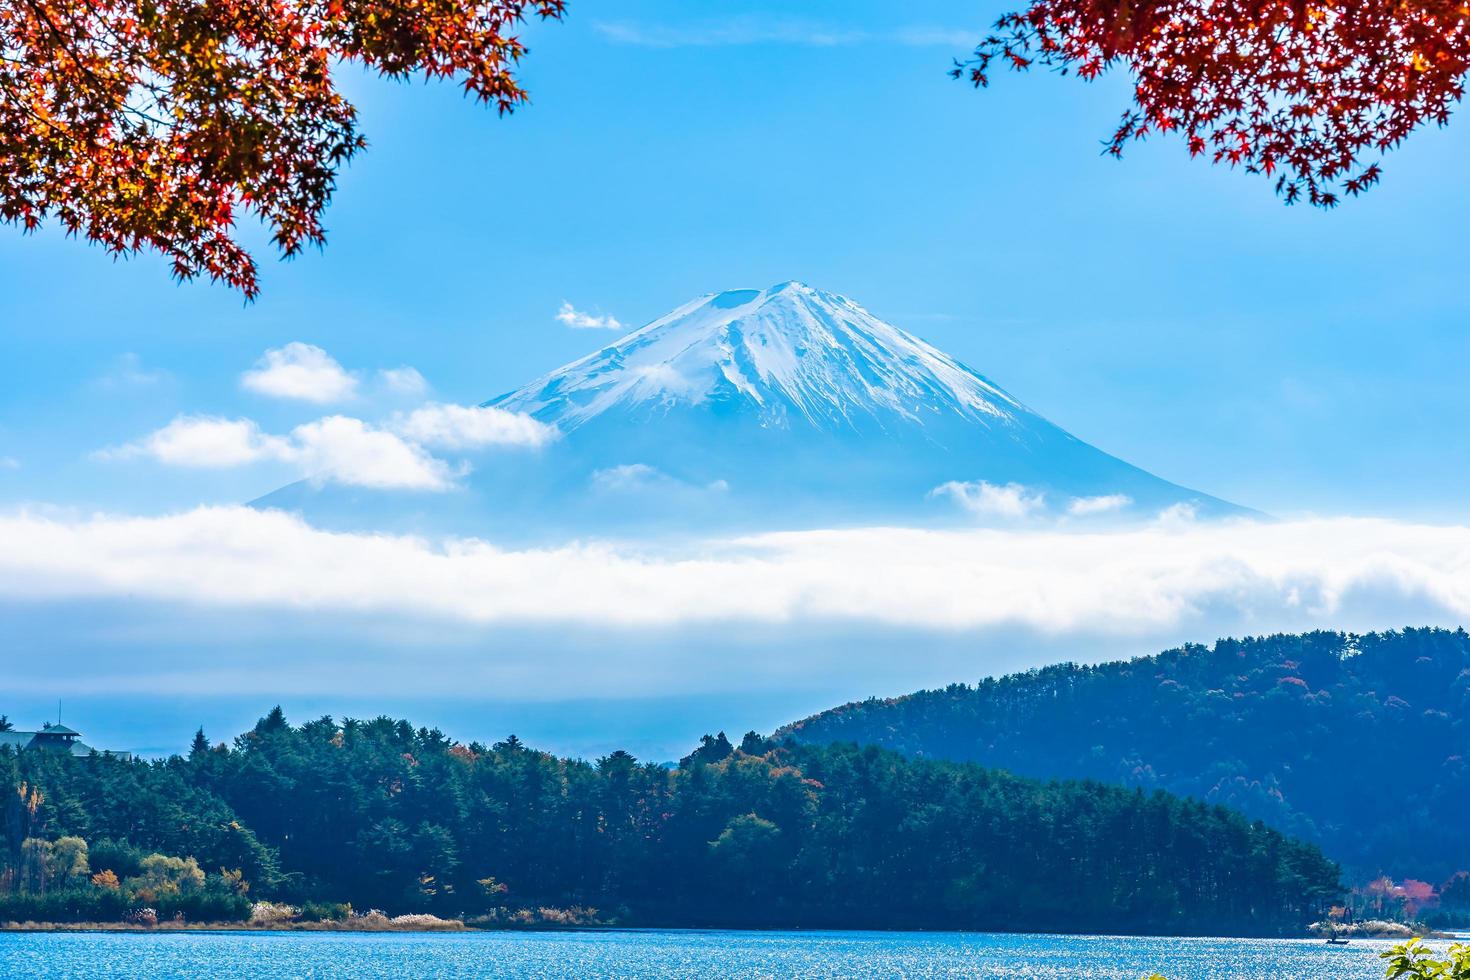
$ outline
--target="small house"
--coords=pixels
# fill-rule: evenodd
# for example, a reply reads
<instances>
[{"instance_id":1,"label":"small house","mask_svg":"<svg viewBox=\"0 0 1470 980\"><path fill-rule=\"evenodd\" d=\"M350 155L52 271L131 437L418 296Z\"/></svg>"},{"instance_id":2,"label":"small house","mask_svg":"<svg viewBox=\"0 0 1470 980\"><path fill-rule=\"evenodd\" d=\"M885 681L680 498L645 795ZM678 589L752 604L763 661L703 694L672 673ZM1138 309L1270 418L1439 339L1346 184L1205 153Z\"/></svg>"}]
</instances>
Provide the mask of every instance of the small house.
<instances>
[{"instance_id":1,"label":"small house","mask_svg":"<svg viewBox=\"0 0 1470 980\"><path fill-rule=\"evenodd\" d=\"M80 741L80 733L59 723L48 724L35 731L0 731L0 748L10 747L18 752L32 750L64 752L77 757L89 757L95 750L98 754L125 760L131 759L131 753L107 750L98 750Z\"/></svg>"}]
</instances>

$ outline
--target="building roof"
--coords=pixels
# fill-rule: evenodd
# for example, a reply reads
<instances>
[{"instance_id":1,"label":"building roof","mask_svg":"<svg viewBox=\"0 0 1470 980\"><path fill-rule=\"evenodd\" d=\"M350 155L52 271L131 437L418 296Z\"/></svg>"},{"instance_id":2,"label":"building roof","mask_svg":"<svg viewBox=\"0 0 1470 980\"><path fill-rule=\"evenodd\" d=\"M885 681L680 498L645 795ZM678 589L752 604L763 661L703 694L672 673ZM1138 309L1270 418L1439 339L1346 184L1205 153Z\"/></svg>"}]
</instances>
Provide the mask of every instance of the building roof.
<instances>
[{"instance_id":1,"label":"building roof","mask_svg":"<svg viewBox=\"0 0 1470 980\"><path fill-rule=\"evenodd\" d=\"M65 751L76 757L89 757L95 750L101 754L125 760L132 758L130 752L98 750L78 740L79 733L62 725L45 725L38 731L10 731L0 732L0 750L8 746L17 752L33 748L51 751Z\"/></svg>"}]
</instances>

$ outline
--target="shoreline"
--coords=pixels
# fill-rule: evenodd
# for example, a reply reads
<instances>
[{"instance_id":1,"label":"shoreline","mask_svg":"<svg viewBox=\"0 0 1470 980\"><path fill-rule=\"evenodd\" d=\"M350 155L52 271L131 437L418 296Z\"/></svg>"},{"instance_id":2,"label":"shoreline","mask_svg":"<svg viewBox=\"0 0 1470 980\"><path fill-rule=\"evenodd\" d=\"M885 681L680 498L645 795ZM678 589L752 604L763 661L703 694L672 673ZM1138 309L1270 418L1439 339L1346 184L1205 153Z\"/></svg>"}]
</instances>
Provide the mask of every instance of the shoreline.
<instances>
[{"instance_id":1,"label":"shoreline","mask_svg":"<svg viewBox=\"0 0 1470 980\"><path fill-rule=\"evenodd\" d=\"M983 934L1112 939L1169 939L1211 941L1228 941L1269 939L1296 942L1323 942L1322 936L1313 935L1266 937L1188 935L1149 935L1089 933L1025 932L1016 933L1003 930L926 929L841 929L684 927L593 925L485 926L468 924L458 920L447 920L441 925L418 924L397 926L389 924L357 925L330 921L253 923L245 922L162 924L153 926L116 922L70 923L0 922L0 934L87 933L157 934L204 933L285 933L388 934L565 933L637 933L641 932L740 933L803 933L810 934L858 932L880 934L891 932ZM1402 936L1349 936L1352 943L1405 941ZM1454 941L1458 935L1431 931L1417 936L1423 940Z\"/></svg>"},{"instance_id":2,"label":"shoreline","mask_svg":"<svg viewBox=\"0 0 1470 980\"><path fill-rule=\"evenodd\" d=\"M357 925L329 921L254 923L247 922L227 923L170 923L151 926L122 922L60 923L28 922L0 922L0 933L144 933L230 932L249 933L289 932L378 933L459 933L481 931L505 931L473 928L458 920L447 920L441 925L418 924L397 926L389 924ZM546 931L528 929L523 931Z\"/></svg>"}]
</instances>

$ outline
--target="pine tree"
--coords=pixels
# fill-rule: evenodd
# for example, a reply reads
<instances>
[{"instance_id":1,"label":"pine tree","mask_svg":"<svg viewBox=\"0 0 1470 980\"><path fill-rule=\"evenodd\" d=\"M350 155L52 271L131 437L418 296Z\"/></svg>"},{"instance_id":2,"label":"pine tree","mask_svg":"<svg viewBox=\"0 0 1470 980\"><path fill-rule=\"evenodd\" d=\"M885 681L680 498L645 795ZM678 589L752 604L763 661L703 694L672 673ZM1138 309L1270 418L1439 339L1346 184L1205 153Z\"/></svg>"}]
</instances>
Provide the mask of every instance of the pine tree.
<instances>
[{"instance_id":1,"label":"pine tree","mask_svg":"<svg viewBox=\"0 0 1470 980\"><path fill-rule=\"evenodd\" d=\"M255 730L258 734L274 733L282 731L288 728L288 724L282 708L278 705L271 709L267 716L257 723Z\"/></svg>"}]
</instances>

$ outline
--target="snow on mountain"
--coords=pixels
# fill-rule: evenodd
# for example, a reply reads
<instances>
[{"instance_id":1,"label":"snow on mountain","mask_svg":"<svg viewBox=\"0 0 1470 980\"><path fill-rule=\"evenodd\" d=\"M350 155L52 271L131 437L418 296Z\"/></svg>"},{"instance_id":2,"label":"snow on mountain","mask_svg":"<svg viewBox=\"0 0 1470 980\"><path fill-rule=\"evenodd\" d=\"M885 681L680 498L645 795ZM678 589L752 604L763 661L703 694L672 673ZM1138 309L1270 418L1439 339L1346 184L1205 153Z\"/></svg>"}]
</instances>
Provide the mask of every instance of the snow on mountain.
<instances>
[{"instance_id":1,"label":"snow on mountain","mask_svg":"<svg viewBox=\"0 0 1470 980\"><path fill-rule=\"evenodd\" d=\"M618 411L648 419L682 405L722 405L756 413L764 426L783 427L806 425L818 431L923 422L926 417L950 413L984 425L1014 423L1016 410L1025 411L1011 396L937 349L875 317L849 299L789 281L766 290L736 290L701 297L604 348L488 405L526 413L569 432L605 412Z\"/></svg>"},{"instance_id":2,"label":"snow on mountain","mask_svg":"<svg viewBox=\"0 0 1470 980\"><path fill-rule=\"evenodd\" d=\"M595 352L483 405L526 415L556 429L560 437L530 456L477 459L461 490L430 500L305 483L288 486L258 503L301 510L328 523L408 524L471 534L615 533L636 529L705 533L736 528L824 526L860 523L944 524L1058 517L1076 521L1151 517L1167 507L1183 507L1204 516L1241 512L1238 507L1158 478L1068 435L977 372L914 336L873 316L853 301L792 281L763 290L743 289L702 296Z\"/></svg>"}]
</instances>

